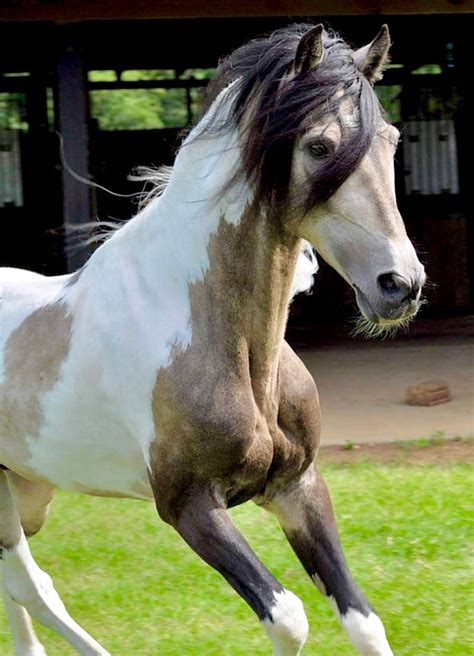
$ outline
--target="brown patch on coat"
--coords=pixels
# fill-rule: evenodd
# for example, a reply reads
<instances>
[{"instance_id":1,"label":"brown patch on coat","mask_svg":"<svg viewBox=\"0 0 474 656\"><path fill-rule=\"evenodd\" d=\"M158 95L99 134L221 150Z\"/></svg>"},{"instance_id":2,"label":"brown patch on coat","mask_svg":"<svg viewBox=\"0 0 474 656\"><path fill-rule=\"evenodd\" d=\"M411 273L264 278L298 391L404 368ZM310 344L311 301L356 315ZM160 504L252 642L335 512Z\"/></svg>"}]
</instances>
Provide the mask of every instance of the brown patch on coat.
<instances>
[{"instance_id":1,"label":"brown patch on coat","mask_svg":"<svg viewBox=\"0 0 474 656\"><path fill-rule=\"evenodd\" d=\"M72 317L63 303L56 303L38 309L26 318L10 335L5 346L4 359L5 381L0 387L0 458L3 464L21 473L22 464L26 462L30 455L26 438L38 436L42 421L41 408L41 398L54 387L59 378L61 366L69 351L71 333Z\"/></svg>"},{"instance_id":2,"label":"brown patch on coat","mask_svg":"<svg viewBox=\"0 0 474 656\"><path fill-rule=\"evenodd\" d=\"M55 492L55 487L47 483L28 480L10 471L5 474L8 481L9 488L15 507L19 514L24 532L27 537L35 535L42 527L48 515L50 503L52 502Z\"/></svg>"},{"instance_id":3,"label":"brown patch on coat","mask_svg":"<svg viewBox=\"0 0 474 656\"><path fill-rule=\"evenodd\" d=\"M293 476L309 463L314 455L318 438L319 412L303 427L305 411L298 405L302 396L311 395L306 407L318 408L316 388L304 366L288 346L281 348L286 323L290 289L299 249L299 241L283 232L282 228L256 216L249 209L237 227L222 220L217 232L210 237L208 250L210 266L203 281L190 285L192 328L192 343L185 351L176 346L170 366L158 372L152 403L156 437L151 447L151 481L160 515L167 521L175 523L189 496L204 488L210 489L223 504L234 505L262 493L270 478L284 469L286 478ZM298 391L295 375L303 382Z\"/></svg>"},{"instance_id":4,"label":"brown patch on coat","mask_svg":"<svg viewBox=\"0 0 474 656\"><path fill-rule=\"evenodd\" d=\"M9 490L5 473L0 472L0 557L2 549L10 549L20 542L21 536L21 530L20 519L13 503L11 495Z\"/></svg>"}]
</instances>

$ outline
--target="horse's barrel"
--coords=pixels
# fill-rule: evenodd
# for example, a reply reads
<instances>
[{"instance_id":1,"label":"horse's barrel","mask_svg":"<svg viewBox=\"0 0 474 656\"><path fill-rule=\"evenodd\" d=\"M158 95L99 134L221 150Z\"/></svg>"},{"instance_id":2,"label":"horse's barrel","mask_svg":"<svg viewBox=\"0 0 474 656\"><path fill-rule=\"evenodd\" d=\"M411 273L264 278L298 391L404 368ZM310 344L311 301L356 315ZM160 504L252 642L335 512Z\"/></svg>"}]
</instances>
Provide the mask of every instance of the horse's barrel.
<instances>
[{"instance_id":1,"label":"horse's barrel","mask_svg":"<svg viewBox=\"0 0 474 656\"><path fill-rule=\"evenodd\" d=\"M452 397L449 386L445 381L435 380L414 384L407 387L405 399L406 403L410 405L421 406L433 406L450 401Z\"/></svg>"}]
</instances>

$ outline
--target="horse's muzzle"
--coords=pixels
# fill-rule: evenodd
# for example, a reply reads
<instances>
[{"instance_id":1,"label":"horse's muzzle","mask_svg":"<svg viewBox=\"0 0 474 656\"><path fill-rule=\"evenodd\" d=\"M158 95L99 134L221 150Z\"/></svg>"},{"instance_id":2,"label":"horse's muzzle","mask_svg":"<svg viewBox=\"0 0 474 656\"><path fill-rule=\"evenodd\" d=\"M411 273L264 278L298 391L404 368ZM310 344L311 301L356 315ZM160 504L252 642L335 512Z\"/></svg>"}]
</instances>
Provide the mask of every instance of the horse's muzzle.
<instances>
[{"instance_id":1,"label":"horse's muzzle","mask_svg":"<svg viewBox=\"0 0 474 656\"><path fill-rule=\"evenodd\" d=\"M360 310L370 322L377 324L385 322L395 323L399 321L403 321L410 318L416 314L420 306L421 288L421 284L397 289L391 289L391 293L378 293L375 298L370 298L359 288L355 286L356 299Z\"/></svg>"}]
</instances>

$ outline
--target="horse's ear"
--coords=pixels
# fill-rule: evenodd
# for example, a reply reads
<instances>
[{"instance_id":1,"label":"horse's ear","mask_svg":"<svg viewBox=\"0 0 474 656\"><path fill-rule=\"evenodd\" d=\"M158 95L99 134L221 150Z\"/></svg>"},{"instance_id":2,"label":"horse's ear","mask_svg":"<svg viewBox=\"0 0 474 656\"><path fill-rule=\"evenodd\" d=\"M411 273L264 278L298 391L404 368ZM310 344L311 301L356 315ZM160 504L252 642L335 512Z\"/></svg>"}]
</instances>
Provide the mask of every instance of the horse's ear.
<instances>
[{"instance_id":1,"label":"horse's ear","mask_svg":"<svg viewBox=\"0 0 474 656\"><path fill-rule=\"evenodd\" d=\"M318 24L303 35L299 42L296 52L294 63L294 71L296 75L303 73L318 66L324 58L324 50L322 36L324 28L322 24Z\"/></svg>"},{"instance_id":2,"label":"horse's ear","mask_svg":"<svg viewBox=\"0 0 474 656\"><path fill-rule=\"evenodd\" d=\"M383 71L384 67L388 61L388 52L391 44L388 26L384 24L374 40L370 44L355 51L354 56L355 63L359 69L365 76L372 85L382 78Z\"/></svg>"}]
</instances>

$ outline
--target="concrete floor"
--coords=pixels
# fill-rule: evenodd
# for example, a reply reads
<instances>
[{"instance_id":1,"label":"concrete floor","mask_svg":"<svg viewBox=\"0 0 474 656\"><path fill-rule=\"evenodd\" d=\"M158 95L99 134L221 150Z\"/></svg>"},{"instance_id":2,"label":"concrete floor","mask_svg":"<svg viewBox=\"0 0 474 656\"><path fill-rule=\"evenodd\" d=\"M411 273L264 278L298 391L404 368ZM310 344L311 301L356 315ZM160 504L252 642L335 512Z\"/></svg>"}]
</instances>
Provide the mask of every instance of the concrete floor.
<instances>
[{"instance_id":1,"label":"concrete floor","mask_svg":"<svg viewBox=\"0 0 474 656\"><path fill-rule=\"evenodd\" d=\"M383 442L429 437L441 430L447 437L474 435L474 337L449 339L420 339L402 342L370 342L362 344L356 342L315 349L298 349L298 353L315 378L319 389L322 412L322 444L342 444L348 440L357 443ZM452 393L452 401L433 407L415 407L404 404L405 389L408 385L436 379L447 381Z\"/></svg>"}]
</instances>

